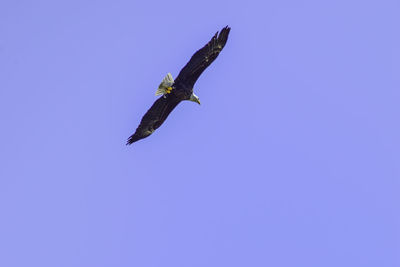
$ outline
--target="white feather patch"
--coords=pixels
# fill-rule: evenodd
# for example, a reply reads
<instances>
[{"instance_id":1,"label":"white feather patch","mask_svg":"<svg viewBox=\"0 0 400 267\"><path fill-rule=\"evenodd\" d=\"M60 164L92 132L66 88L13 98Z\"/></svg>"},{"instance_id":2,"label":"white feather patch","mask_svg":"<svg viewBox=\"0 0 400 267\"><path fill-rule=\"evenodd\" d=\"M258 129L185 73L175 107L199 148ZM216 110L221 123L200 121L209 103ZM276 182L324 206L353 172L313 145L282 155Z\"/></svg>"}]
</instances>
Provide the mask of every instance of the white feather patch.
<instances>
[{"instance_id":1,"label":"white feather patch","mask_svg":"<svg viewBox=\"0 0 400 267\"><path fill-rule=\"evenodd\" d=\"M157 96L159 95L163 95L167 93L167 88L172 87L173 83L174 85L174 80L171 74L172 73L168 73L164 78L160 84L157 90L156 91L155 95Z\"/></svg>"}]
</instances>

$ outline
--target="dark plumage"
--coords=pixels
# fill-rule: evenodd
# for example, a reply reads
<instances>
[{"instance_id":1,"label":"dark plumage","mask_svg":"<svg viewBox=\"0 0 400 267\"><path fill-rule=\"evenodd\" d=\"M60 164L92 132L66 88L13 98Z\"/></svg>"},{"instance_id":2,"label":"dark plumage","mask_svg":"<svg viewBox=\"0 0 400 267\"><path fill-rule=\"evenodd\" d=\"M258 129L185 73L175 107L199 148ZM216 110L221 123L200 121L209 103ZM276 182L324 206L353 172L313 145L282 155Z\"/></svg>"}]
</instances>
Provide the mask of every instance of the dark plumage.
<instances>
[{"instance_id":1,"label":"dark plumage","mask_svg":"<svg viewBox=\"0 0 400 267\"><path fill-rule=\"evenodd\" d=\"M149 110L145 114L142 119L134 134L130 136L126 144L129 145L152 134L166 119L172 110L183 100L189 100L200 104L198 97L193 92L193 86L201 74L216 58L226 44L230 30L229 26L225 26L218 35L218 31L207 44L195 53L181 71L174 82L170 74L168 74L160 85L156 93L157 94L163 94L160 98L156 100Z\"/></svg>"}]
</instances>

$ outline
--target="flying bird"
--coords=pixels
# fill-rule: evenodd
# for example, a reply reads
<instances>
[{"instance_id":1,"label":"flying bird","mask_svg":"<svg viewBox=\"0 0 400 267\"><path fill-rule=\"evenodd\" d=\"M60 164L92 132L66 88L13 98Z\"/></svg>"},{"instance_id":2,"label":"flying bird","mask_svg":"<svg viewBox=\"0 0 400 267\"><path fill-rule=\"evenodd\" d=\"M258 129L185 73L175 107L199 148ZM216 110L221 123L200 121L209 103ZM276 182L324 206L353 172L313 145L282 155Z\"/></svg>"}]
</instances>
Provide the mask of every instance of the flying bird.
<instances>
[{"instance_id":1,"label":"flying bird","mask_svg":"<svg viewBox=\"0 0 400 267\"><path fill-rule=\"evenodd\" d=\"M129 137L126 144L129 145L152 134L166 119L171 112L181 101L188 100L200 104L199 97L193 93L194 84L202 73L217 57L226 44L230 30L229 26L225 26L219 33L217 32L206 45L195 53L181 71L175 80L170 73L167 74L160 84L156 92L156 96L161 95L154 103L151 107L145 114L142 119L134 134Z\"/></svg>"}]
</instances>

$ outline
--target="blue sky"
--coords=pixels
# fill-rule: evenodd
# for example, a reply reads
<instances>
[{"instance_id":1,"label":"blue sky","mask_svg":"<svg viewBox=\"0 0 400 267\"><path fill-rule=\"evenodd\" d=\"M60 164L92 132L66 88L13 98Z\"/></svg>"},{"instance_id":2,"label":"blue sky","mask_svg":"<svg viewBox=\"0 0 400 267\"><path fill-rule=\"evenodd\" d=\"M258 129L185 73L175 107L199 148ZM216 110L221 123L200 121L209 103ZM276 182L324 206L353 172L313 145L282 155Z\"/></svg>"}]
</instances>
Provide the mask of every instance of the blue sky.
<instances>
[{"instance_id":1,"label":"blue sky","mask_svg":"<svg viewBox=\"0 0 400 267\"><path fill-rule=\"evenodd\" d=\"M400 266L400 233L399 197L400 159L399 125L400 73L399 3L395 1L194 1L1 1L0 6L0 110L2 143L0 153L0 266L174 266L344 266ZM128 147L124 144L155 99L154 92L162 79L169 71L175 77L191 56L226 24L232 28L228 43L218 58L202 75L195 86L195 93L201 98L202 106L188 102L181 103L153 135Z\"/></svg>"}]
</instances>

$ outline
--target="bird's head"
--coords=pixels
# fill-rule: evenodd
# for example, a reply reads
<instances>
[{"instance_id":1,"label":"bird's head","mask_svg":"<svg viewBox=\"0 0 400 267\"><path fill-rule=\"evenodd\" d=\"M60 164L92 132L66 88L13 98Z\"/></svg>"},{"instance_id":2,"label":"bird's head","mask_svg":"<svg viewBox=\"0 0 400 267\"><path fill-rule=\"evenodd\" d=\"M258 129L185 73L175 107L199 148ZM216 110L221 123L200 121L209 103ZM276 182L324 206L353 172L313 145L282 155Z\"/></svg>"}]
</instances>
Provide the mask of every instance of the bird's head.
<instances>
[{"instance_id":1,"label":"bird's head","mask_svg":"<svg viewBox=\"0 0 400 267\"><path fill-rule=\"evenodd\" d=\"M198 96L193 93L192 93L189 100L193 102L198 103L200 106L200 101Z\"/></svg>"}]
</instances>

